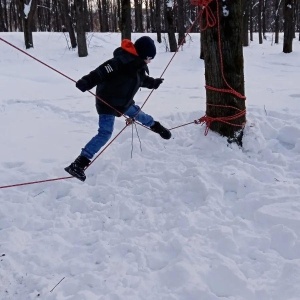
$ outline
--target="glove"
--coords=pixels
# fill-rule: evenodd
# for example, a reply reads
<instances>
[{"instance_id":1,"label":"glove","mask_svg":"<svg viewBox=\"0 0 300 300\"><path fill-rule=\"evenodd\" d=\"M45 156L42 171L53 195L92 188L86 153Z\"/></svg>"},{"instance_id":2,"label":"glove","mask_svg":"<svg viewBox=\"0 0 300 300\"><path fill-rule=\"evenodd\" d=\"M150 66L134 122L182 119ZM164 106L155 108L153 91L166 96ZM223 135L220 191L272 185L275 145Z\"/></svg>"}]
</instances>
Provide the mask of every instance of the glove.
<instances>
[{"instance_id":1,"label":"glove","mask_svg":"<svg viewBox=\"0 0 300 300\"><path fill-rule=\"evenodd\" d=\"M81 79L76 82L76 87L83 92L87 91L88 89L88 84L87 80L83 79Z\"/></svg>"},{"instance_id":2,"label":"glove","mask_svg":"<svg viewBox=\"0 0 300 300\"><path fill-rule=\"evenodd\" d=\"M153 89L157 89L164 80L163 78L157 78L155 79L154 80L153 85Z\"/></svg>"}]
</instances>

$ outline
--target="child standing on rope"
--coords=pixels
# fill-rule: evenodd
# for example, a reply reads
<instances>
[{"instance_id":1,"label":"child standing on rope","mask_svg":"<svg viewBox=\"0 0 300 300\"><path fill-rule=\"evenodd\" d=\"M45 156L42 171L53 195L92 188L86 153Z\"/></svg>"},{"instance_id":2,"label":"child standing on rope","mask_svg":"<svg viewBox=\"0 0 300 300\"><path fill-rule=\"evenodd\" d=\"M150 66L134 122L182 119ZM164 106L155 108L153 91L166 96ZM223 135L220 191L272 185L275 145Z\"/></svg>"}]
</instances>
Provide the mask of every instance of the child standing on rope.
<instances>
[{"instance_id":1,"label":"child standing on rope","mask_svg":"<svg viewBox=\"0 0 300 300\"><path fill-rule=\"evenodd\" d=\"M105 103L96 98L96 108L99 115L99 127L97 135L92 138L82 149L81 153L70 166L64 168L68 173L84 182L86 178L84 171L90 163L93 157L106 143L111 137L114 127L115 117L119 117L123 114L138 121L160 135L164 139L171 139L171 132L153 119L153 117L141 111L139 106L135 105L133 98L140 87L145 87L151 89L157 89L164 80L161 78L155 78L149 77L149 71L147 65L156 56L156 48L153 40L146 36L137 39L134 44L128 39L123 40L121 46L116 49L113 53L113 58L108 60L76 82L76 87L83 92L91 89L96 86L96 95L107 103Z\"/></svg>"}]
</instances>

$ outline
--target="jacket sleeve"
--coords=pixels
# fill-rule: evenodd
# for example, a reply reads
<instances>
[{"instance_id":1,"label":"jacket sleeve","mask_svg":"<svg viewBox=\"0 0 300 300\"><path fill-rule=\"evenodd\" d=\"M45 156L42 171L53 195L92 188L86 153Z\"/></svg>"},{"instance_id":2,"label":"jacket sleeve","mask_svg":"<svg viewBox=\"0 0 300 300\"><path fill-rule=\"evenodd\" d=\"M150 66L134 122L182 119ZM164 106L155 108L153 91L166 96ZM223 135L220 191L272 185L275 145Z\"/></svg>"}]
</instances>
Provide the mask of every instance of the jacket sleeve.
<instances>
[{"instance_id":1,"label":"jacket sleeve","mask_svg":"<svg viewBox=\"0 0 300 300\"><path fill-rule=\"evenodd\" d=\"M109 60L108 60L92 71L87 75L83 76L82 79L86 81L88 85L88 90L93 88L94 87L98 84L106 80L107 79L120 69L121 62L114 58L113 58Z\"/></svg>"},{"instance_id":2,"label":"jacket sleeve","mask_svg":"<svg viewBox=\"0 0 300 300\"><path fill-rule=\"evenodd\" d=\"M148 89L153 89L154 85L154 78L150 77L146 75L145 76L141 85L141 87L150 88Z\"/></svg>"}]
</instances>

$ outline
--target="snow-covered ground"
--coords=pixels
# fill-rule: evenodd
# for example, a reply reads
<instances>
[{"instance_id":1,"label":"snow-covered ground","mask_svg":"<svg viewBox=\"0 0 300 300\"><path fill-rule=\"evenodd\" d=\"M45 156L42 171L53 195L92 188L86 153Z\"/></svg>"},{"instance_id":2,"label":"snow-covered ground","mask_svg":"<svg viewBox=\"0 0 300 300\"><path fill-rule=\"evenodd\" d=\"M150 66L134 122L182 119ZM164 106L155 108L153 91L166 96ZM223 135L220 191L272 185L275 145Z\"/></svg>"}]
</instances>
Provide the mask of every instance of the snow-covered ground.
<instances>
[{"instance_id":1,"label":"snow-covered ground","mask_svg":"<svg viewBox=\"0 0 300 300\"><path fill-rule=\"evenodd\" d=\"M227 144L226 140L211 131L204 137L205 126L191 124L173 130L173 139L166 141L150 131L138 126L139 140L134 129L127 128L88 169L86 183L70 179L0 189L0 300L7 300L103 300L300 300L300 290L300 42L294 39L294 53L282 54L282 44L272 46L270 37L262 46L256 41L244 49L247 120L242 149ZM0 142L0 186L52 179L68 176L63 170L79 153L81 148L97 131L97 118L93 95L76 90L74 82L46 67L0 40ZM178 52L164 75L165 80L159 89L153 92L143 109L169 128L192 122L205 114L204 63L199 58L199 34L192 34L182 51ZM24 50L23 33L0 33L1 37L75 80L86 74L110 57L113 50L121 43L119 34L89 34L89 57L79 58L76 51L68 50L64 35L60 33L34 33L34 49ZM158 54L149 66L151 76L159 77L174 54L165 52L165 45L157 43ZM140 90L135 99L139 105L148 97L150 90ZM115 135L125 126L124 118L116 120ZM141 35L133 34L133 40Z\"/></svg>"}]
</instances>

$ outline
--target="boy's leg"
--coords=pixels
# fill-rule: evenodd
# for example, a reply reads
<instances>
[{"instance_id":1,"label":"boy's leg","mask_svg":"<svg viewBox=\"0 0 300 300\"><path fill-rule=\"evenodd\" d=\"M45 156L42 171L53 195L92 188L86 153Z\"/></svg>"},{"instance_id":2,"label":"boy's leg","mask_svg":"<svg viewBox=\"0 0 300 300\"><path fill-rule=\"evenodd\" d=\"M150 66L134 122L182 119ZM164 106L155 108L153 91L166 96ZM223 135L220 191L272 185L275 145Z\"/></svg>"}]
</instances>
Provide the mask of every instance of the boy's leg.
<instances>
[{"instance_id":1,"label":"boy's leg","mask_svg":"<svg viewBox=\"0 0 300 300\"><path fill-rule=\"evenodd\" d=\"M144 125L148 127L151 127L153 124L154 126L154 121L153 117L147 114L140 110L140 107L136 105L131 105L125 113L128 117L133 118L138 121Z\"/></svg>"},{"instance_id":2,"label":"boy's leg","mask_svg":"<svg viewBox=\"0 0 300 300\"><path fill-rule=\"evenodd\" d=\"M82 147L81 155L89 159L92 159L95 154L105 145L110 138L112 134L114 127L115 116L111 115L101 114L99 116L99 123L98 134L91 139L86 145L83 149Z\"/></svg>"},{"instance_id":3,"label":"boy's leg","mask_svg":"<svg viewBox=\"0 0 300 300\"><path fill-rule=\"evenodd\" d=\"M138 121L144 125L148 127L154 132L158 133L163 139L170 139L171 137L171 132L166 128L162 126L159 122L155 121L154 121L153 117L147 114L140 110L140 107L136 105L131 105L125 113L126 116L133 118Z\"/></svg>"},{"instance_id":4,"label":"boy's leg","mask_svg":"<svg viewBox=\"0 0 300 300\"><path fill-rule=\"evenodd\" d=\"M71 165L65 168L66 172L82 181L85 181L86 177L84 172L90 163L90 161L94 155L94 154L98 152L102 146L104 146L111 136L113 131L115 117L111 115L99 115L99 125L98 134L92 138L82 150L81 154L79 155Z\"/></svg>"}]
</instances>

